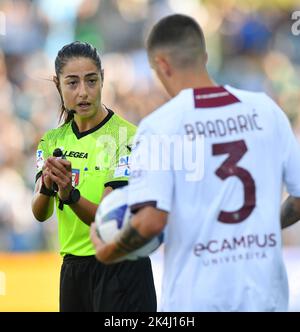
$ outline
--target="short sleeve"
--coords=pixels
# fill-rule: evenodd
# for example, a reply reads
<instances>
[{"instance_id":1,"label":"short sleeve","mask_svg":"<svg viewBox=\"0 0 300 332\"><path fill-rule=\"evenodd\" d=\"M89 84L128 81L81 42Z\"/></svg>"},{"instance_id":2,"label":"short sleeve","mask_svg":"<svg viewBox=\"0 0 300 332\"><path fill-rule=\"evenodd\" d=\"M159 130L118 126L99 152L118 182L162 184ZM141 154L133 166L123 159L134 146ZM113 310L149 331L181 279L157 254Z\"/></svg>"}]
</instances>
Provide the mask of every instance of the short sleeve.
<instances>
[{"instance_id":1,"label":"short sleeve","mask_svg":"<svg viewBox=\"0 0 300 332\"><path fill-rule=\"evenodd\" d=\"M128 182L131 170L131 157L130 157L132 146L133 132L127 139L120 144L115 152L115 156L111 156L111 164L109 169L108 174L107 180L105 184L105 187L111 186L113 189L121 187L128 184Z\"/></svg>"},{"instance_id":2,"label":"short sleeve","mask_svg":"<svg viewBox=\"0 0 300 332\"><path fill-rule=\"evenodd\" d=\"M37 148L36 155L36 182L42 173L42 169L44 165L45 160L50 156L49 151L47 139L47 135L45 134L40 141Z\"/></svg>"},{"instance_id":3,"label":"short sleeve","mask_svg":"<svg viewBox=\"0 0 300 332\"><path fill-rule=\"evenodd\" d=\"M165 142L162 136L158 135L153 132L143 123L139 127L133 147L131 159L131 173L128 190L129 204L133 212L144 206L153 206L163 211L170 212L172 201L174 176L170 153L169 149L165 146Z\"/></svg>"}]
</instances>

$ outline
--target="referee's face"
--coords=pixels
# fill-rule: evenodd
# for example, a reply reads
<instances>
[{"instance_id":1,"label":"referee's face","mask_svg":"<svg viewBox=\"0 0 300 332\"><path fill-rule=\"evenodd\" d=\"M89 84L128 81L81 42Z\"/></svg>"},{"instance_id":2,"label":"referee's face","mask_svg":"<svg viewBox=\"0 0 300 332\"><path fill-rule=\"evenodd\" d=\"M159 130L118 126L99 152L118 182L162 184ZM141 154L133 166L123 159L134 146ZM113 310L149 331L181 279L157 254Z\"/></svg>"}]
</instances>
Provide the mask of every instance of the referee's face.
<instances>
[{"instance_id":1,"label":"referee's face","mask_svg":"<svg viewBox=\"0 0 300 332\"><path fill-rule=\"evenodd\" d=\"M65 66L64 66L59 78L62 95L65 107L70 110L75 110L78 117L83 118L89 118L94 117L101 108L101 99L102 83L101 74L93 60L83 57L69 59Z\"/></svg>"}]
</instances>

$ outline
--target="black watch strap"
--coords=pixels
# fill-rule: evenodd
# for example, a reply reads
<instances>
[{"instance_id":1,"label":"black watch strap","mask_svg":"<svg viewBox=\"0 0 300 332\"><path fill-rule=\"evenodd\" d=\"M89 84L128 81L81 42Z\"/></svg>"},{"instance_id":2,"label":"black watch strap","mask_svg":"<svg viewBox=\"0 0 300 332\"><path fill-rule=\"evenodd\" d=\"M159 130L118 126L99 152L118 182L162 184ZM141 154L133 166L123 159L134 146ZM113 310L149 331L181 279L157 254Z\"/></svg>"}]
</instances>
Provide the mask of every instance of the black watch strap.
<instances>
[{"instance_id":1,"label":"black watch strap","mask_svg":"<svg viewBox=\"0 0 300 332\"><path fill-rule=\"evenodd\" d=\"M42 181L42 185L41 188L39 192L44 195L51 197L54 197L56 194L52 189L48 189Z\"/></svg>"},{"instance_id":2,"label":"black watch strap","mask_svg":"<svg viewBox=\"0 0 300 332\"><path fill-rule=\"evenodd\" d=\"M60 210L63 210L63 206L66 205L74 204L78 202L80 198L80 193L78 189L75 189L74 186L70 192L69 197L67 200L63 201L60 198L59 201L59 206L58 206Z\"/></svg>"}]
</instances>

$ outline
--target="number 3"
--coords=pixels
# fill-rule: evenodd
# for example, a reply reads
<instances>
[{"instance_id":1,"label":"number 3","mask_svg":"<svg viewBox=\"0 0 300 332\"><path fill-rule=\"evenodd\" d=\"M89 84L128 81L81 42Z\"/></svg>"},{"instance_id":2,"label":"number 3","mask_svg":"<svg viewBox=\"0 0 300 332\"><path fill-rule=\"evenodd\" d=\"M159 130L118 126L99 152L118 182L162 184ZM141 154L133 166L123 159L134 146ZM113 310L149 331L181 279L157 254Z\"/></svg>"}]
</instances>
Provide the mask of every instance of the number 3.
<instances>
[{"instance_id":1,"label":"number 3","mask_svg":"<svg viewBox=\"0 0 300 332\"><path fill-rule=\"evenodd\" d=\"M213 148L213 155L215 156L225 154L229 154L229 156L219 168L215 172L217 176L224 180L231 176L235 176L239 178L242 182L244 187L244 203L242 207L238 210L230 212L225 211L221 211L218 217L218 220L223 223L233 224L242 222L251 214L254 209L256 205L256 189L254 180L250 173L245 169L237 166L237 164L248 150L244 140L232 142L221 144L214 144L212 148Z\"/></svg>"}]
</instances>

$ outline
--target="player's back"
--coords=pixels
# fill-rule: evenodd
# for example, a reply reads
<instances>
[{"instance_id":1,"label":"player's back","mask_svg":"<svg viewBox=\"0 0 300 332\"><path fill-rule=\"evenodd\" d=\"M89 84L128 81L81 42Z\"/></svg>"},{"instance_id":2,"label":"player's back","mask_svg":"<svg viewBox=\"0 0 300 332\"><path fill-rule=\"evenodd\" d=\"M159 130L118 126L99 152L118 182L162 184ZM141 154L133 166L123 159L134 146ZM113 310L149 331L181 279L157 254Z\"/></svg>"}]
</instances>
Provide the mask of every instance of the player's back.
<instances>
[{"instance_id":1,"label":"player's back","mask_svg":"<svg viewBox=\"0 0 300 332\"><path fill-rule=\"evenodd\" d=\"M165 232L166 245L163 290L163 309L167 311L212 311L217 310L240 311L267 311L287 309L288 293L286 274L281 255L280 210L282 183L284 175L285 143L286 122L281 129L282 121L286 121L282 112L265 94L242 91L227 86L223 87L183 91L176 97L152 116L152 123L156 116L159 122L155 132L164 134L186 136L188 140L181 146L194 152L184 155L183 169L177 169L173 158L173 201L168 225ZM199 149L199 154L203 157L204 165L202 177L191 166L193 161L186 159L195 155L195 149ZM199 137L203 138L202 144L199 144Z\"/></svg>"}]
</instances>

